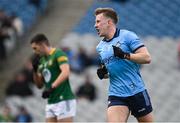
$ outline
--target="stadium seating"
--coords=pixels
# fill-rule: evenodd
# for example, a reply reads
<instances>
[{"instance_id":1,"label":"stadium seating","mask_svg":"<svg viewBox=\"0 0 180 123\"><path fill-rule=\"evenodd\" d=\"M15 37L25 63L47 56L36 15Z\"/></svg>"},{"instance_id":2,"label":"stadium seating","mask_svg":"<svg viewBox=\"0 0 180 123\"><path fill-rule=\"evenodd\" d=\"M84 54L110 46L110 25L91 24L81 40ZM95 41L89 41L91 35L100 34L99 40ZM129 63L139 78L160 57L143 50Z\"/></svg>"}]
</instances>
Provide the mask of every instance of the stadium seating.
<instances>
[{"instance_id":1,"label":"stadium seating","mask_svg":"<svg viewBox=\"0 0 180 123\"><path fill-rule=\"evenodd\" d=\"M10 0L0 0L0 9L4 10L9 16L14 14L21 18L24 24L25 29L26 29L30 28L37 18L38 12L37 8L31 4L30 4L29 0L12 0L14 1ZM47 0L41 0L40 7L40 11L44 11L47 5Z\"/></svg>"},{"instance_id":2,"label":"stadium seating","mask_svg":"<svg viewBox=\"0 0 180 123\"><path fill-rule=\"evenodd\" d=\"M87 12L87 14L83 17L79 23L73 30L74 32L78 32L79 34L92 33L92 31L95 35L94 22L94 18L93 14L95 9L98 7L111 7L115 9L118 13L120 16L120 21L118 24L119 27L135 31L137 33L143 36L147 36L151 35L160 37L165 36L179 37L180 28L176 25L180 25L180 13L179 9L180 3L178 0L169 1L171 0L159 0L158 2L155 0L145 0L147 1L131 0L127 1L127 3L123 4L115 2L105 1L100 1L96 0L92 6Z\"/></svg>"}]
</instances>

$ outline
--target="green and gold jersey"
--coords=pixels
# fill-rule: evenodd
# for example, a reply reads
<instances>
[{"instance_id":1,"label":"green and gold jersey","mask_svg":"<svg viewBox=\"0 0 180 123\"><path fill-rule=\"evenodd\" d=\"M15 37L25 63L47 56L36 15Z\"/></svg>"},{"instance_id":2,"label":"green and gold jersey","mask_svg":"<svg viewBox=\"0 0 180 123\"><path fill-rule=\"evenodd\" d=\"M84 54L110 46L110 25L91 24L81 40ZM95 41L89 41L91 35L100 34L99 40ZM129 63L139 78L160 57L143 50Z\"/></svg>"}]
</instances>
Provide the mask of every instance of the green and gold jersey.
<instances>
[{"instance_id":1,"label":"green and gold jersey","mask_svg":"<svg viewBox=\"0 0 180 123\"><path fill-rule=\"evenodd\" d=\"M68 63L68 59L65 53L59 49L57 49L53 48L51 52L48 56L45 56L40 59L40 64L38 68L38 69L41 73L43 75L45 86L46 88L50 88L52 84L57 78L61 73L60 66L61 65L65 63ZM70 99L74 99L75 97L72 91L70 86L69 79L63 81L53 92L48 99L48 104L51 104L56 103L61 101Z\"/></svg>"}]
</instances>

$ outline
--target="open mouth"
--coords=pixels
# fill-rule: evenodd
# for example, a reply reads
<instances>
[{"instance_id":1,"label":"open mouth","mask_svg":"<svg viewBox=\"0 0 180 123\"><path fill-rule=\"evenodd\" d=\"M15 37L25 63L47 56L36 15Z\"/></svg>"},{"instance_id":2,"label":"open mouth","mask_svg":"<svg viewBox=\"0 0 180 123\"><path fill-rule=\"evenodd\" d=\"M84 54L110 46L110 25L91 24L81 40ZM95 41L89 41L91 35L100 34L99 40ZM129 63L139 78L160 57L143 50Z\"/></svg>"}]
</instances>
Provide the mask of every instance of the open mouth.
<instances>
[{"instance_id":1,"label":"open mouth","mask_svg":"<svg viewBox=\"0 0 180 123\"><path fill-rule=\"evenodd\" d=\"M100 33L100 30L98 29L96 29L96 30L99 36Z\"/></svg>"}]
</instances>

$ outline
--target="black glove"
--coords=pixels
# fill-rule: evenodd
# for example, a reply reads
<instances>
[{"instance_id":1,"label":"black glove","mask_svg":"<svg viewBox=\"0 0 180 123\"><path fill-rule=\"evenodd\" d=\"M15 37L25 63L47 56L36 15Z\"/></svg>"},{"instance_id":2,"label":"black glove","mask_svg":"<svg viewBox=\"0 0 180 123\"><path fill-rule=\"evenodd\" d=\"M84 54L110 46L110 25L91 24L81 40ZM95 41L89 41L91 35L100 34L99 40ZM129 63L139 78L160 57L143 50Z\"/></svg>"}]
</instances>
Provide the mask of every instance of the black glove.
<instances>
[{"instance_id":1,"label":"black glove","mask_svg":"<svg viewBox=\"0 0 180 123\"><path fill-rule=\"evenodd\" d=\"M115 58L116 57L118 57L122 59L130 59L130 53L126 53L123 51L121 51L123 50L118 47L114 46L112 46L113 48Z\"/></svg>"},{"instance_id":2,"label":"black glove","mask_svg":"<svg viewBox=\"0 0 180 123\"><path fill-rule=\"evenodd\" d=\"M97 74L100 79L103 79L105 75L105 74L109 73L108 72L105 66L105 65L104 66L97 69Z\"/></svg>"},{"instance_id":3,"label":"black glove","mask_svg":"<svg viewBox=\"0 0 180 123\"><path fill-rule=\"evenodd\" d=\"M33 55L32 59L32 63L33 69L36 73L38 69L38 65L40 64L40 56L35 54L36 55Z\"/></svg>"},{"instance_id":4,"label":"black glove","mask_svg":"<svg viewBox=\"0 0 180 123\"><path fill-rule=\"evenodd\" d=\"M42 98L46 99L47 97L48 99L51 94L55 89L56 88L52 88L52 87L48 89L43 91L42 96Z\"/></svg>"}]
</instances>

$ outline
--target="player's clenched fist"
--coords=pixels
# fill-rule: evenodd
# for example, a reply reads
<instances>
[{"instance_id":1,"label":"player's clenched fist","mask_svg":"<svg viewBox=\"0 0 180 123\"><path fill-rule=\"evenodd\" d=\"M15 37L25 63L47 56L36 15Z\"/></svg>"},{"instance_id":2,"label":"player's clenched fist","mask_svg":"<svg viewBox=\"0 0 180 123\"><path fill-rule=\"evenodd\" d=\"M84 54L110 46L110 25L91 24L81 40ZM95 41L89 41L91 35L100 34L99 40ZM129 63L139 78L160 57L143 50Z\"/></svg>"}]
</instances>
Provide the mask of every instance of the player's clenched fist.
<instances>
[{"instance_id":1,"label":"player's clenched fist","mask_svg":"<svg viewBox=\"0 0 180 123\"><path fill-rule=\"evenodd\" d=\"M100 79L103 79L108 72L105 66L106 65L102 65L104 66L97 69L97 74Z\"/></svg>"},{"instance_id":2,"label":"player's clenched fist","mask_svg":"<svg viewBox=\"0 0 180 123\"><path fill-rule=\"evenodd\" d=\"M42 98L46 99L47 97L48 99L51 94L55 89L56 88L50 88L48 89L43 91L42 96Z\"/></svg>"},{"instance_id":3,"label":"player's clenched fist","mask_svg":"<svg viewBox=\"0 0 180 123\"><path fill-rule=\"evenodd\" d=\"M130 54L129 53L125 53L124 50L123 52L121 48L115 46L111 46L113 47L114 55L116 57L118 57L122 59L130 59Z\"/></svg>"}]
</instances>

